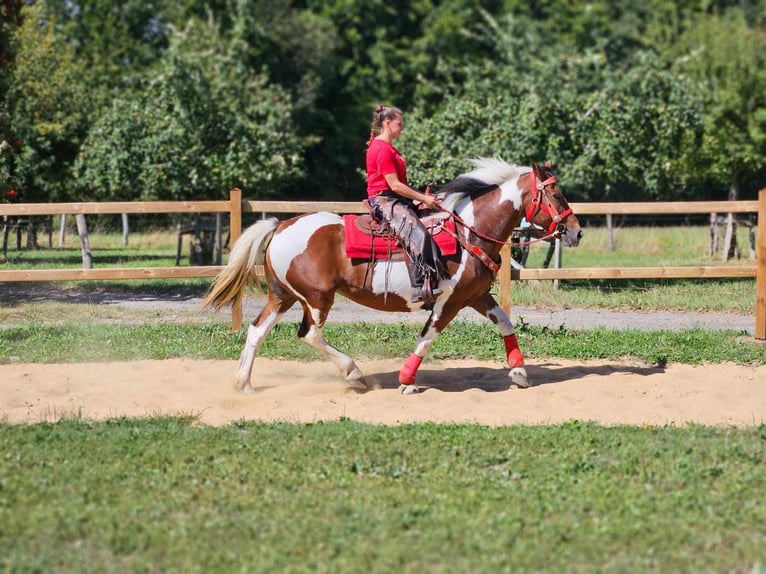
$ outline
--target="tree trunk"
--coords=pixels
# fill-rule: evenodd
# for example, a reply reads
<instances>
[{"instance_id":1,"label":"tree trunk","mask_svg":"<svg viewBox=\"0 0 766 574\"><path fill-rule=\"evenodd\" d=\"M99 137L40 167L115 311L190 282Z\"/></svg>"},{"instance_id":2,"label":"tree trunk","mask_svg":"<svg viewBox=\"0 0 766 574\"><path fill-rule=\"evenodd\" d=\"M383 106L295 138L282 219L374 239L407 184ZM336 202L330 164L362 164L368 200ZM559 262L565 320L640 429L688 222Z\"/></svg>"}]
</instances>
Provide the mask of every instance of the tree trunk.
<instances>
[{"instance_id":1,"label":"tree trunk","mask_svg":"<svg viewBox=\"0 0 766 574\"><path fill-rule=\"evenodd\" d=\"M727 261L732 258L738 257L739 254L737 242L736 227L736 222L732 213L728 213L726 232L724 243L723 260ZM728 201L737 201L739 194L739 184L738 173L734 172L731 177L730 186L728 196Z\"/></svg>"},{"instance_id":2,"label":"tree trunk","mask_svg":"<svg viewBox=\"0 0 766 574\"><path fill-rule=\"evenodd\" d=\"M724 240L723 255L723 260L727 261L730 259L739 257L737 244L736 229L737 228L735 219L733 213L729 213L726 220L726 228Z\"/></svg>"},{"instance_id":3,"label":"tree trunk","mask_svg":"<svg viewBox=\"0 0 766 574\"><path fill-rule=\"evenodd\" d=\"M728 196L728 201L737 201L739 194L739 184L738 173L734 172L731 177L730 186Z\"/></svg>"},{"instance_id":4,"label":"tree trunk","mask_svg":"<svg viewBox=\"0 0 766 574\"><path fill-rule=\"evenodd\" d=\"M607 239L607 245L608 251L612 252L616 249L614 247L613 232L613 223L612 214L606 214Z\"/></svg>"},{"instance_id":5,"label":"tree trunk","mask_svg":"<svg viewBox=\"0 0 766 574\"><path fill-rule=\"evenodd\" d=\"M27 229L27 233L26 246L27 250L33 250L38 248L37 237L37 227L36 222L34 218L30 216L28 220Z\"/></svg>"},{"instance_id":6,"label":"tree trunk","mask_svg":"<svg viewBox=\"0 0 766 574\"><path fill-rule=\"evenodd\" d=\"M80 239L82 252L83 269L92 269L92 258L86 221L84 214L76 214L76 220L77 228Z\"/></svg>"},{"instance_id":7,"label":"tree trunk","mask_svg":"<svg viewBox=\"0 0 766 574\"><path fill-rule=\"evenodd\" d=\"M122 241L124 246L128 246L129 222L127 213L121 214L123 233L123 237Z\"/></svg>"},{"instance_id":8,"label":"tree trunk","mask_svg":"<svg viewBox=\"0 0 766 574\"><path fill-rule=\"evenodd\" d=\"M65 241L66 227L66 219L67 215L62 213L60 221L59 240L59 247L63 246Z\"/></svg>"},{"instance_id":9,"label":"tree trunk","mask_svg":"<svg viewBox=\"0 0 766 574\"><path fill-rule=\"evenodd\" d=\"M713 258L717 252L719 239L718 237L717 214L713 212L710 214L709 235L710 233L709 248L709 257Z\"/></svg>"}]
</instances>

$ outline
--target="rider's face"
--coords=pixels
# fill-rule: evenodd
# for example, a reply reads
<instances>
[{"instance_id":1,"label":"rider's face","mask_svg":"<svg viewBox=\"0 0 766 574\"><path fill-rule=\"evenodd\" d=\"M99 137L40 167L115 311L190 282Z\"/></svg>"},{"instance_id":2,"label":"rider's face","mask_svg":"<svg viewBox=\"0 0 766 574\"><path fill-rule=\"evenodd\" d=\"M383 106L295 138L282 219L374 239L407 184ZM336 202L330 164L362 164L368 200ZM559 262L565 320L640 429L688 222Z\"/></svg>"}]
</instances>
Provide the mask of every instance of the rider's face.
<instances>
[{"instance_id":1,"label":"rider's face","mask_svg":"<svg viewBox=\"0 0 766 574\"><path fill-rule=\"evenodd\" d=\"M400 135L404 128L404 122L402 116L398 116L390 120L386 120L387 125L392 138L392 139L396 138Z\"/></svg>"}]
</instances>

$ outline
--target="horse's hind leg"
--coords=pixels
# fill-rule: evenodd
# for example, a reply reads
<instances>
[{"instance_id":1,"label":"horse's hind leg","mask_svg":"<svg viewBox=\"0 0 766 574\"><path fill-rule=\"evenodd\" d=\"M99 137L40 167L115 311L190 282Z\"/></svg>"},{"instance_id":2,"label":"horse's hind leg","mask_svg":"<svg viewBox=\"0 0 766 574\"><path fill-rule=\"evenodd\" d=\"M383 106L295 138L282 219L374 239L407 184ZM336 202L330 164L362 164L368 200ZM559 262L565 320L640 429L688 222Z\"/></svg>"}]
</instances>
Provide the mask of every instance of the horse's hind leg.
<instances>
[{"instance_id":1,"label":"horse's hind leg","mask_svg":"<svg viewBox=\"0 0 766 574\"><path fill-rule=\"evenodd\" d=\"M304 316L299 331L298 336L331 358L338 367L345 380L351 387L366 391L367 387L362 373L352 358L327 342L323 335L323 325L328 313L304 306Z\"/></svg>"},{"instance_id":2,"label":"horse's hind leg","mask_svg":"<svg viewBox=\"0 0 766 574\"><path fill-rule=\"evenodd\" d=\"M265 338L292 305L285 302L281 303L274 301L270 298L266 305L259 315L248 327L246 342L240 356L240 362L235 374L235 387L250 395L255 391L250 382L252 369L256 353Z\"/></svg>"},{"instance_id":3,"label":"horse's hind leg","mask_svg":"<svg viewBox=\"0 0 766 574\"><path fill-rule=\"evenodd\" d=\"M485 295L473 303L472 307L491 321L497 326L504 341L507 359L510 370L509 376L513 384L521 388L526 388L530 386L527 377L527 373L524 367L524 360L517 341L513 324L508 316L489 293Z\"/></svg>"}]
</instances>

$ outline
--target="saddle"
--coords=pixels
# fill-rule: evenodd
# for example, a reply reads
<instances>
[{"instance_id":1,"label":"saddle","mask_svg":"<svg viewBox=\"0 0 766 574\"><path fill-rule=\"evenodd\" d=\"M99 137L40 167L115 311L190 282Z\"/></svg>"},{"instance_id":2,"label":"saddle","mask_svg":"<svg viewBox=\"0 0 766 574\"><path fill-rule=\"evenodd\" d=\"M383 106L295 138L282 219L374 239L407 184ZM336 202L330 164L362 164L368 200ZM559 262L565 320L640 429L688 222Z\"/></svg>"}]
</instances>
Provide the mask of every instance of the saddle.
<instances>
[{"instance_id":1,"label":"saddle","mask_svg":"<svg viewBox=\"0 0 766 574\"><path fill-rule=\"evenodd\" d=\"M343 216L344 222L346 255L352 259L382 259L402 257L403 249L399 243L397 236L384 224L378 224L369 214L361 215L348 214ZM457 241L455 235L455 222L445 214L439 213L426 216L420 219L430 233L444 256L454 255L457 251Z\"/></svg>"}]
</instances>

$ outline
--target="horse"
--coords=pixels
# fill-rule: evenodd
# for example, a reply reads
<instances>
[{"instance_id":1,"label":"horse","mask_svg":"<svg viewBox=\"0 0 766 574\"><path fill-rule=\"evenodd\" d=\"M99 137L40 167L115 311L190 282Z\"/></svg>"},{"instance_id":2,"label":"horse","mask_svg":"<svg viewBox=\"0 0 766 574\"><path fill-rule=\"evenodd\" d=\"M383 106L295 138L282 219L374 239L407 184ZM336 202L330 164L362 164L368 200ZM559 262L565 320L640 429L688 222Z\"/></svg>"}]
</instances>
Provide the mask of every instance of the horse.
<instances>
[{"instance_id":1,"label":"horse","mask_svg":"<svg viewBox=\"0 0 766 574\"><path fill-rule=\"evenodd\" d=\"M517 166L499 159L479 158L471 160L473 169L436 189L441 219L454 221L452 234L458 245L453 255L442 255L450 275L437 286L441 291L435 301L412 301L409 275L404 260L349 257L346 250L347 217L323 211L305 214L282 221L272 218L261 220L249 227L233 245L227 265L215 278L202 306L219 309L240 301L245 287L257 281L253 268L263 260L268 298L259 315L248 327L246 340L235 375L236 387L246 393L256 392L250 381L256 351L272 329L296 302L304 309L298 336L328 356L336 364L347 384L355 389L368 390L363 374L352 358L327 342L322 335L336 292L356 303L384 312L410 312L430 308L430 314L412 351L399 372L400 392L405 395L419 392L415 377L423 359L437 337L457 315L462 308L471 307L495 324L504 342L511 385L526 389L529 382L512 321L489 292L500 265L500 250L524 217L549 237L559 237L563 246L577 246L582 234L580 224L560 189L550 165Z\"/></svg>"}]
</instances>

